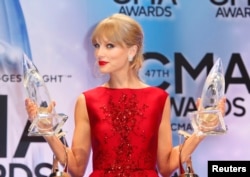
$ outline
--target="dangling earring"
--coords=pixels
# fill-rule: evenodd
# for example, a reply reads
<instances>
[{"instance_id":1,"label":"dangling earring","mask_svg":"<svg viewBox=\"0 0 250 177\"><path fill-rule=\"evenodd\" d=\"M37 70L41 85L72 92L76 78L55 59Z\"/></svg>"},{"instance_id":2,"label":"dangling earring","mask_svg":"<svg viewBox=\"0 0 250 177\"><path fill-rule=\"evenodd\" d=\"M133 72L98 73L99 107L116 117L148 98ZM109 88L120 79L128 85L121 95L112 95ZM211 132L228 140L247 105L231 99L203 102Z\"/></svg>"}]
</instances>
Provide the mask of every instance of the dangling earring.
<instances>
[{"instance_id":1,"label":"dangling earring","mask_svg":"<svg viewBox=\"0 0 250 177\"><path fill-rule=\"evenodd\" d=\"M131 62L133 61L133 57L132 56L128 56L128 61Z\"/></svg>"}]
</instances>

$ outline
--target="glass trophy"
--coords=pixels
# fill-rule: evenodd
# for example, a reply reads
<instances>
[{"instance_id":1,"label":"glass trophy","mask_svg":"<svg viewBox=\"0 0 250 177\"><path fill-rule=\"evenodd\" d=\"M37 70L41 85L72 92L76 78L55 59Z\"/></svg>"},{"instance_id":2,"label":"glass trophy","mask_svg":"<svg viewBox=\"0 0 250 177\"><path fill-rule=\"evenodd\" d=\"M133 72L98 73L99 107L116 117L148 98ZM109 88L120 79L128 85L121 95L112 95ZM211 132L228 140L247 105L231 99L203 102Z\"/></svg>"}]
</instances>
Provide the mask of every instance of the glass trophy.
<instances>
[{"instance_id":1,"label":"glass trophy","mask_svg":"<svg viewBox=\"0 0 250 177\"><path fill-rule=\"evenodd\" d=\"M29 136L44 136L57 135L61 130L63 125L69 117L62 113L57 114L54 108L49 109L49 105L51 102L50 95L41 75L39 74L38 70L32 61L24 54L23 57L23 66L24 86L26 90L28 98L30 99L36 104L37 108L37 113L32 122L29 128L28 133Z\"/></svg>"},{"instance_id":2,"label":"glass trophy","mask_svg":"<svg viewBox=\"0 0 250 177\"><path fill-rule=\"evenodd\" d=\"M225 79L224 79L222 63L221 59L219 57L215 63L209 73L205 81L201 96L201 102L199 107L197 111L193 112L190 114L191 120L192 125L195 131L199 134L209 135L213 135L224 134L227 130L225 125L223 116L220 110L218 110L218 105L220 100L224 97L225 83Z\"/></svg>"}]
</instances>

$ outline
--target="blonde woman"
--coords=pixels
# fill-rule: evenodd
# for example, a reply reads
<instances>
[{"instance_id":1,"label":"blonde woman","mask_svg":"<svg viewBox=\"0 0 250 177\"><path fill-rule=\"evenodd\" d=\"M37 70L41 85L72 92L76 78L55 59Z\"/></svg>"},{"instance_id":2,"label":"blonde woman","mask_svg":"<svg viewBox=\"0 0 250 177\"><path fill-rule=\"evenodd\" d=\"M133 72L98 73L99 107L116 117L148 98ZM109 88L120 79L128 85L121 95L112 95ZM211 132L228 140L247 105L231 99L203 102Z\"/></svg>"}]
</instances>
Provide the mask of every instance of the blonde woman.
<instances>
[{"instance_id":1,"label":"blonde woman","mask_svg":"<svg viewBox=\"0 0 250 177\"><path fill-rule=\"evenodd\" d=\"M158 88L150 86L142 82L138 76L138 71L142 65L143 59L143 32L141 26L134 20L130 17L122 14L115 14L99 22L93 32L92 41L95 51L95 56L101 72L110 75L109 80L104 84L80 94L76 102L75 109L75 126L72 144L71 148L67 148L68 158L68 168L72 176L77 177L82 177L87 166L91 149L93 152L93 171L89 177L116 177L120 176L129 177L156 177L160 174L165 177L169 177L173 171L177 169L179 165L179 147L173 147L172 142L172 135L170 123L170 97L167 92ZM65 164L65 153L63 145L57 137L50 136L45 138L59 161ZM183 162L188 159L191 154L203 138L199 136L192 135L186 142L182 150L182 157ZM32 119L36 112L36 106L27 98L26 103L27 112ZM222 101L221 108L224 111L224 101Z\"/></svg>"}]
</instances>

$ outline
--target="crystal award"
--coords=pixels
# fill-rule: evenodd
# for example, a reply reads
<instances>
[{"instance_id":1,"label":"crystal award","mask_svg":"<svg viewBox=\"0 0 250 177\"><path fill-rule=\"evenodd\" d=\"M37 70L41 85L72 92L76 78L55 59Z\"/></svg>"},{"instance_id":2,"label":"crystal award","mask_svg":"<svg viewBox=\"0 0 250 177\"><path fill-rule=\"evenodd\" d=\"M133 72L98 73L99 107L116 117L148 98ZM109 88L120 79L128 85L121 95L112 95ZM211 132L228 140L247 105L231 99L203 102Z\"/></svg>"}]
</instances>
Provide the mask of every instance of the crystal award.
<instances>
[{"instance_id":1,"label":"crystal award","mask_svg":"<svg viewBox=\"0 0 250 177\"><path fill-rule=\"evenodd\" d=\"M23 82L28 98L30 99L36 104L37 108L37 113L33 119L33 120L29 128L28 133L29 136L44 136L57 135L61 130L63 125L69 117L62 113L57 114L54 108L49 109L49 107L48 107L51 102L50 96L47 88L42 77L39 73L37 68L31 60L24 54L23 57L23 78L24 76Z\"/></svg>"},{"instance_id":2,"label":"crystal award","mask_svg":"<svg viewBox=\"0 0 250 177\"><path fill-rule=\"evenodd\" d=\"M218 110L218 105L220 100L224 97L225 83L225 79L223 73L223 68L221 59L219 57L215 63L209 73L205 81L201 96L201 102L199 107L197 111L193 112L190 114L191 118L191 122L194 129L194 131L198 132L199 134L210 135L216 135L225 133L227 130L225 125L223 116L220 110Z\"/></svg>"}]
</instances>

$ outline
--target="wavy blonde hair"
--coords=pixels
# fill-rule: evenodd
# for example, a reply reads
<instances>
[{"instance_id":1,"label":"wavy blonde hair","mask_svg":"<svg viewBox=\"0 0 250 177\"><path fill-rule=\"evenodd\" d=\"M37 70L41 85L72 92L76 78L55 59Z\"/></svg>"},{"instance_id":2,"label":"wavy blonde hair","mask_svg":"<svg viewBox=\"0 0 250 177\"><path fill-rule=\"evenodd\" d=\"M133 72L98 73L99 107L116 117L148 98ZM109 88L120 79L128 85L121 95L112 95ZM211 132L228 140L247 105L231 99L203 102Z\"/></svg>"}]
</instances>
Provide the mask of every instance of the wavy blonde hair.
<instances>
[{"instance_id":1,"label":"wavy blonde hair","mask_svg":"<svg viewBox=\"0 0 250 177\"><path fill-rule=\"evenodd\" d=\"M143 31L140 25L140 24L130 17L124 14L113 14L113 15L105 19L98 23L92 34L92 43L95 44L98 40L102 40L107 39L111 42L118 45L125 47L131 47L135 45L137 46L137 52L133 59L131 63L131 68L135 70L138 74L139 69L143 66L142 65L144 59L143 54Z\"/></svg>"}]
</instances>

